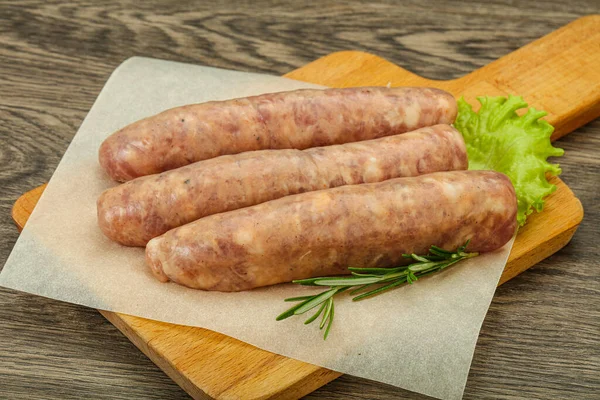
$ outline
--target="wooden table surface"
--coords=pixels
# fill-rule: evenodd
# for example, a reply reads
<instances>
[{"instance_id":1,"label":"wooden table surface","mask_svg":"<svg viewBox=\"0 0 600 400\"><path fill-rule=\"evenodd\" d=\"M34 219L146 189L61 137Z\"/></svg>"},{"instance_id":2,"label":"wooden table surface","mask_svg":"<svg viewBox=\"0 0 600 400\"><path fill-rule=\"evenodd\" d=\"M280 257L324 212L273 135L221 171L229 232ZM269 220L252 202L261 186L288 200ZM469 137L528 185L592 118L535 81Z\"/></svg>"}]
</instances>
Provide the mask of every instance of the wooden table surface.
<instances>
[{"instance_id":1,"label":"wooden table surface","mask_svg":"<svg viewBox=\"0 0 600 400\"><path fill-rule=\"evenodd\" d=\"M130 56L139 55L246 71L282 74L336 50L357 49L374 53L426 77L442 79L458 77L528 43L581 16L600 12L599 0L513 2L506 0L460 2L426 0L397 2L323 1L310 5L302 1L202 1L41 1L1 0L0 13L0 267L4 264L19 234L10 219L10 208L19 195L47 181L112 70ZM600 121L595 121L556 142L567 154L559 161L563 168L562 178L583 202L586 215L572 242L560 252L498 289L483 325L466 388L465 399L576 398L598 399L600 388L600 200L597 189L600 184ZM0 288L0 399L185 399L187 395L95 310ZM426 398L407 391L345 375L311 394L308 398L346 399Z\"/></svg>"}]
</instances>

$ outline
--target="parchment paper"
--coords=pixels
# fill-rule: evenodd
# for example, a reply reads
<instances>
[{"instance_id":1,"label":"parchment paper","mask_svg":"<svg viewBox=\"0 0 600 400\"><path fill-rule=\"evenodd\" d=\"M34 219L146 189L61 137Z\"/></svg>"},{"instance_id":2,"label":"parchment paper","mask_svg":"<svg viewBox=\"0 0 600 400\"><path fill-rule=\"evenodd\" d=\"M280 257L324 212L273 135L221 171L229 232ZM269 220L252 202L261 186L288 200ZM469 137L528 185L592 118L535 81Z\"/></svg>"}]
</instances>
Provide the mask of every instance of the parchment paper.
<instances>
[{"instance_id":1,"label":"parchment paper","mask_svg":"<svg viewBox=\"0 0 600 400\"><path fill-rule=\"evenodd\" d=\"M97 161L97 152L100 144L109 134L128 123L178 105L317 86L278 77L231 71L136 57L125 61L111 76L71 143L0 274L0 285L18 290L91 307L173 323L203 327L226 334L264 349L341 372L379 381L443 399L456 399L462 396L479 331L512 245L512 241L502 249L459 264L442 273L420 280L415 284L366 301L350 304L346 295L336 300L336 316L329 339L325 342L316 326L303 326L304 320L296 317L277 323L274 318L292 304L281 301L286 297L303 295L316 290L287 284L240 293L222 293L195 291L172 283L162 284L153 278L144 264L143 249L123 247L105 238L97 227L95 201L101 192L115 184L102 171Z\"/></svg>"}]
</instances>

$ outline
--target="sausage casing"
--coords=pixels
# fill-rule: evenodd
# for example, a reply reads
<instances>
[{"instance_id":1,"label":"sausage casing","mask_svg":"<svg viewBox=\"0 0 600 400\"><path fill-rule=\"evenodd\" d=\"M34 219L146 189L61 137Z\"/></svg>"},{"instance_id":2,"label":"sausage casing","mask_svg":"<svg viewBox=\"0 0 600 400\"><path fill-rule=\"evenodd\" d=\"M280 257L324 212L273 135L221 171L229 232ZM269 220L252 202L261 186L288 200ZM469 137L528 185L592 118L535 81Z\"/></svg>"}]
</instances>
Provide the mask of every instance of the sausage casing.
<instances>
[{"instance_id":1,"label":"sausage casing","mask_svg":"<svg viewBox=\"0 0 600 400\"><path fill-rule=\"evenodd\" d=\"M438 125L419 129L409 133L371 140L304 150L266 150L219 157L199 162L160 174L141 177L107 190L98 198L97 205L99 225L106 236L122 244L132 246L144 246L151 239L169 230L206 216L258 204L289 195L346 185L377 182L398 177L415 176L438 171L463 170L468 166L466 148L461 134L450 125Z\"/></svg>"},{"instance_id":2,"label":"sausage casing","mask_svg":"<svg viewBox=\"0 0 600 400\"><path fill-rule=\"evenodd\" d=\"M435 173L415 177L394 179L378 183L347 186L289 196L250 207L210 216L172 230L150 241L146 249L146 261L160 281L170 280L192 288L223 291L237 291L310 277L346 274L348 267L390 267L401 262L403 253L425 253L432 244L451 251L471 239L467 251L493 251L508 242L516 231L517 203L513 186L506 175L491 171L454 171Z\"/></svg>"},{"instance_id":3,"label":"sausage casing","mask_svg":"<svg viewBox=\"0 0 600 400\"><path fill-rule=\"evenodd\" d=\"M366 140L407 132L424 126L453 123L457 112L456 102L452 95L439 89L427 88L403 88L364 87L358 88L315 90L310 89L268 94L225 101L203 103L174 108L131 124L114 133L102 143L99 153L100 164L115 181L126 181L141 176L159 173L195 162L223 155L263 149L301 149Z\"/></svg>"}]
</instances>

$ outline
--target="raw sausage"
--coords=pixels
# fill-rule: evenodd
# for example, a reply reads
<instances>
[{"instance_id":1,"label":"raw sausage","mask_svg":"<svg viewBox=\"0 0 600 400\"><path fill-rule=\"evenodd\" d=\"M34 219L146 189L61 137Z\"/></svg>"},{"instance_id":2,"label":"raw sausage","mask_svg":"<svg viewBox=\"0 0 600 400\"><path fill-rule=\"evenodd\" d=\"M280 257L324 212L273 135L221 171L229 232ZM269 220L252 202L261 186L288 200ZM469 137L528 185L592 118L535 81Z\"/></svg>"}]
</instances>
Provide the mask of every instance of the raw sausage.
<instances>
[{"instance_id":1,"label":"raw sausage","mask_svg":"<svg viewBox=\"0 0 600 400\"><path fill-rule=\"evenodd\" d=\"M448 125L436 125L405 134L371 140L304 150L265 150L225 156L199 162L157 175L141 177L105 191L99 198L97 204L99 226L108 238L129 246L143 246L151 239L171 229L209 215L249 206L293 194L345 185L378 182L393 178L419 175L433 172L466 169L468 164L465 145L460 132Z\"/></svg>"},{"instance_id":2,"label":"raw sausage","mask_svg":"<svg viewBox=\"0 0 600 400\"><path fill-rule=\"evenodd\" d=\"M146 259L154 274L161 281L172 281L196 289L227 291L238 291L311 277L346 274L349 266L387 267L399 264L402 253L425 253L432 244L451 251L471 239L468 251L492 251L508 242L517 229L517 203L514 189L507 176L493 171L456 171L435 173L416 177L394 179L378 183L346 186L285 197L250 207L210 216L172 230L150 241L146 248Z\"/></svg>"},{"instance_id":3,"label":"raw sausage","mask_svg":"<svg viewBox=\"0 0 600 400\"><path fill-rule=\"evenodd\" d=\"M269 94L218 102L210 102L174 108L126 126L110 136L102 143L99 153L100 164L115 181L126 181L140 176L153 174L222 155L262 149L300 149L372 139L411 131L424 126L454 123L457 111L456 102L452 95L439 89L427 88L403 88L363 87L358 88L315 90L301 90Z\"/></svg>"},{"instance_id":4,"label":"raw sausage","mask_svg":"<svg viewBox=\"0 0 600 400\"><path fill-rule=\"evenodd\" d=\"M366 141L303 150L265 150L225 156L199 162L160 174L141 177L105 191L99 198L97 204L99 225L106 236L122 244L132 246L145 246L149 240L169 230L206 216L261 203L288 195L351 184L370 183L399 177L414 176L438 171L463 170L468 166L465 144L460 133L449 125L436 125L405 134Z\"/></svg>"},{"instance_id":5,"label":"raw sausage","mask_svg":"<svg viewBox=\"0 0 600 400\"><path fill-rule=\"evenodd\" d=\"M452 95L439 89L427 88L401 88L364 87L358 88L315 90L301 90L262 95L219 102L211 102L175 108L126 126L106 139L100 147L99 158L100 164L112 178L118 181L126 181L140 176L153 174L217 156L261 149L300 149L372 139L402 133L426 126L453 123L457 112L456 102Z\"/></svg>"},{"instance_id":6,"label":"raw sausage","mask_svg":"<svg viewBox=\"0 0 600 400\"><path fill-rule=\"evenodd\" d=\"M210 216L172 230L150 241L146 249L146 261L160 281L170 280L192 288L223 291L237 291L310 277L346 274L349 266L387 267L399 264L402 253L425 253L432 244L452 251L470 239L468 250L484 252L497 249L507 243L516 231L517 202L514 189L507 176L493 171L455 171L434 173L417 177L399 178L378 183L346 186L285 197L250 207Z\"/></svg>"}]
</instances>

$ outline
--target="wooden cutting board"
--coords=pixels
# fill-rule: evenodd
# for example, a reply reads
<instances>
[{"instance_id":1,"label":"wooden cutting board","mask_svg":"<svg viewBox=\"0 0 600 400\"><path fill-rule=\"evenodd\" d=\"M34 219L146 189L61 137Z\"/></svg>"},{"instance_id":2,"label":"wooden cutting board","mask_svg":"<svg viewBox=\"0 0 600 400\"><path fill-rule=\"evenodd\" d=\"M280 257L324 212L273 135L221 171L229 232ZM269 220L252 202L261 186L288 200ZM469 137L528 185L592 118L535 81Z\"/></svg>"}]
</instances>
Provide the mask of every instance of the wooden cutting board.
<instances>
[{"instance_id":1,"label":"wooden cutting board","mask_svg":"<svg viewBox=\"0 0 600 400\"><path fill-rule=\"evenodd\" d=\"M578 20L462 78L446 81L435 81L420 77L374 55L353 51L333 53L285 75L290 78L335 87L377 85L408 86L430 86L442 88L475 104L475 96L519 94L532 106L549 112L547 120L556 127L553 139L557 139L600 115L600 16L589 16ZM142 351L194 398L245 399L288 399L300 397L338 377L339 373L261 350L232 338L205 329L173 325L120 314L100 311L104 316L119 329ZM548 199L543 213L530 216L527 225L520 230L500 282L502 284L560 249L570 240L583 217L583 210L580 202L559 178L551 178L558 188ZM13 220L22 229L46 186L41 186L23 195L13 206Z\"/></svg>"}]
</instances>

